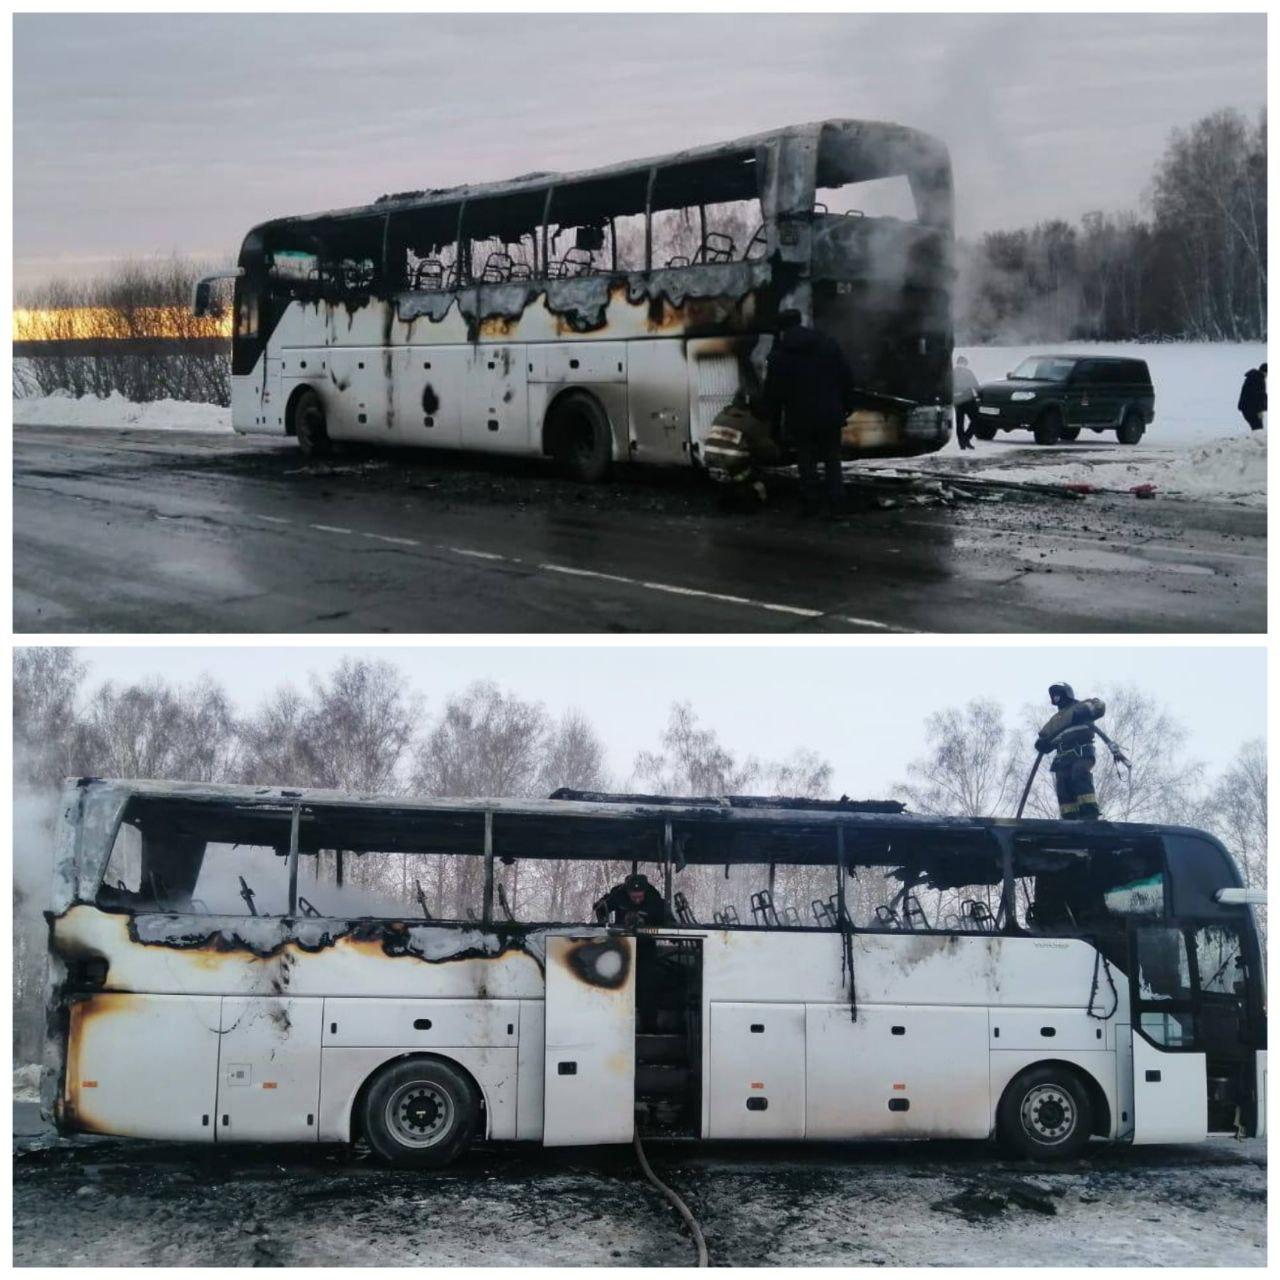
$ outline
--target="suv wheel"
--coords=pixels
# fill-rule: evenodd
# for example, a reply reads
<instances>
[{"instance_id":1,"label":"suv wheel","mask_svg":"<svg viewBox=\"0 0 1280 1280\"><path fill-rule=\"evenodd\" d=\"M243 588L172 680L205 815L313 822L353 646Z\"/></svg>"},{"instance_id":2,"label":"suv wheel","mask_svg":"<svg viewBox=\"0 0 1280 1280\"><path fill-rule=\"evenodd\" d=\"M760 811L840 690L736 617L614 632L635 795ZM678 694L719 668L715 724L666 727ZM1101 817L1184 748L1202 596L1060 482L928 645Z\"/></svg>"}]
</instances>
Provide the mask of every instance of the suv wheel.
<instances>
[{"instance_id":1,"label":"suv wheel","mask_svg":"<svg viewBox=\"0 0 1280 1280\"><path fill-rule=\"evenodd\" d=\"M1080 427L1062 427L1059 433L1060 439L1067 442L1073 442L1078 439L1080 432Z\"/></svg>"},{"instance_id":2,"label":"suv wheel","mask_svg":"<svg viewBox=\"0 0 1280 1280\"><path fill-rule=\"evenodd\" d=\"M1056 408L1050 408L1044 412L1034 425L1033 431L1036 444L1045 446L1057 443L1061 437L1065 428L1061 411Z\"/></svg>"},{"instance_id":3,"label":"suv wheel","mask_svg":"<svg viewBox=\"0 0 1280 1280\"><path fill-rule=\"evenodd\" d=\"M1117 430L1117 439L1121 444L1130 445L1135 445L1139 443L1145 431L1145 424L1140 413L1135 410L1130 410L1126 413L1121 425Z\"/></svg>"},{"instance_id":4,"label":"suv wheel","mask_svg":"<svg viewBox=\"0 0 1280 1280\"><path fill-rule=\"evenodd\" d=\"M973 435L978 439L985 441L991 441L995 439L997 434L997 427L983 422L979 422L973 426Z\"/></svg>"}]
</instances>

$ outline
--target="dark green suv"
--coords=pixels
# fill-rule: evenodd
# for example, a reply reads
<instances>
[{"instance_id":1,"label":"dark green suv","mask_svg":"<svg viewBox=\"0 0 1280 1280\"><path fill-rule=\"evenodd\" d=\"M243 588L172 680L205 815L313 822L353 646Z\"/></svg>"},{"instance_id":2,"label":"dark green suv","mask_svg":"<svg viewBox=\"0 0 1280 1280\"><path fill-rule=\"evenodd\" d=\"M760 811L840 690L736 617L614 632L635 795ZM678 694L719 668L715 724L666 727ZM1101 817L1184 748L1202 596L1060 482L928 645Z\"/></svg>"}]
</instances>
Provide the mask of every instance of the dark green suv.
<instances>
[{"instance_id":1,"label":"dark green suv","mask_svg":"<svg viewBox=\"0 0 1280 1280\"><path fill-rule=\"evenodd\" d=\"M1154 390L1145 361L1125 358L1045 355L1025 358L1006 379L980 386L978 416L973 433L980 439L993 440L997 432L1029 428L1040 445L1075 440L1082 429L1098 432L1114 431L1120 443L1137 445L1154 416Z\"/></svg>"}]
</instances>

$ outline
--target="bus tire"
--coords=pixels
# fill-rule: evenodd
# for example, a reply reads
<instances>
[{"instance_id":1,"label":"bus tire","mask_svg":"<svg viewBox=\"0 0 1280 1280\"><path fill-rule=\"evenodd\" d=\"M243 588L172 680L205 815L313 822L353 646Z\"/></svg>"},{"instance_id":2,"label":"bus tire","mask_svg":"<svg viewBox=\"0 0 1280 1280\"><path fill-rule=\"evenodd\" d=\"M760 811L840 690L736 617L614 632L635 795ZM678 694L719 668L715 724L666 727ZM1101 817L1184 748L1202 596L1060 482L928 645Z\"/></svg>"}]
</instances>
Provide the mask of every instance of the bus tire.
<instances>
[{"instance_id":1,"label":"bus tire","mask_svg":"<svg viewBox=\"0 0 1280 1280\"><path fill-rule=\"evenodd\" d=\"M593 484L604 480L609 472L612 460L612 437L608 418L594 397L580 392L571 392L557 401L553 407L545 432L546 452L552 456L568 477L581 483Z\"/></svg>"},{"instance_id":2,"label":"bus tire","mask_svg":"<svg viewBox=\"0 0 1280 1280\"><path fill-rule=\"evenodd\" d=\"M1050 408L1044 412L1034 425L1033 432L1035 441L1038 445L1047 446L1055 444L1059 441L1065 424L1061 411L1055 408Z\"/></svg>"},{"instance_id":3,"label":"bus tire","mask_svg":"<svg viewBox=\"0 0 1280 1280\"><path fill-rule=\"evenodd\" d=\"M1014 1154L1023 1158L1040 1161L1066 1160L1079 1155L1088 1143L1093 1129L1093 1106L1086 1086L1074 1069L1062 1064L1046 1063L1023 1070L1007 1087L997 1108L997 1132L1002 1144Z\"/></svg>"},{"instance_id":4,"label":"bus tire","mask_svg":"<svg viewBox=\"0 0 1280 1280\"><path fill-rule=\"evenodd\" d=\"M318 392L310 387L306 387L299 394L293 405L293 421L294 435L303 454L309 457L325 457L331 453L333 446L328 435L323 402Z\"/></svg>"},{"instance_id":5,"label":"bus tire","mask_svg":"<svg viewBox=\"0 0 1280 1280\"><path fill-rule=\"evenodd\" d=\"M364 1093L361 1117L363 1135L375 1153L386 1162L402 1167L441 1168L452 1162L470 1143L479 1125L481 1106L478 1091L471 1079L455 1065L439 1059L413 1058L398 1060L382 1068Z\"/></svg>"},{"instance_id":6,"label":"bus tire","mask_svg":"<svg viewBox=\"0 0 1280 1280\"><path fill-rule=\"evenodd\" d=\"M1119 443L1126 445L1135 445L1139 443L1145 431L1145 424L1140 413L1135 410L1129 410L1125 415L1121 425L1117 430L1117 438Z\"/></svg>"}]
</instances>

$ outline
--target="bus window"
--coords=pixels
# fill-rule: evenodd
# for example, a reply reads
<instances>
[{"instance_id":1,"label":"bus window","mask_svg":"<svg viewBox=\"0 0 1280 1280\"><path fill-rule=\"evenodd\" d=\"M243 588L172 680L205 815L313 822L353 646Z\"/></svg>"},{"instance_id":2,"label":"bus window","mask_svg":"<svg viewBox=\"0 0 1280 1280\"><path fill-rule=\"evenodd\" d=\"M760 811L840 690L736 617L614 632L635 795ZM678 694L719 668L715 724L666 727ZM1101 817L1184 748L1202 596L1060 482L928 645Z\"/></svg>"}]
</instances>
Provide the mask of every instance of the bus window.
<instances>
[{"instance_id":1,"label":"bus window","mask_svg":"<svg viewBox=\"0 0 1280 1280\"><path fill-rule=\"evenodd\" d=\"M700 250L701 240L697 209L665 209L654 213L652 219L652 256L654 269L674 268L690 266Z\"/></svg>"},{"instance_id":2,"label":"bus window","mask_svg":"<svg viewBox=\"0 0 1280 1280\"><path fill-rule=\"evenodd\" d=\"M1200 990L1203 994L1235 996L1245 994L1245 970L1239 931L1231 927L1211 925L1196 929L1195 936L1196 963Z\"/></svg>"},{"instance_id":3,"label":"bus window","mask_svg":"<svg viewBox=\"0 0 1280 1280\"><path fill-rule=\"evenodd\" d=\"M1165 915L1166 901L1165 873L1157 844L1107 848L1072 847L1053 838L1020 839L1013 849L1013 868L1020 922L1034 932L1072 934L1131 917L1161 918Z\"/></svg>"},{"instance_id":4,"label":"bus window","mask_svg":"<svg viewBox=\"0 0 1280 1280\"><path fill-rule=\"evenodd\" d=\"M1186 941L1182 933L1174 928L1143 928L1136 931L1137 995L1141 1030L1155 1043L1172 1049L1189 1045L1194 1041L1194 1019L1191 1010L1192 988Z\"/></svg>"},{"instance_id":5,"label":"bus window","mask_svg":"<svg viewBox=\"0 0 1280 1280\"><path fill-rule=\"evenodd\" d=\"M815 192L815 212L821 215L890 218L908 222L917 221L917 207L908 178L903 174L850 183L836 187L818 187Z\"/></svg>"},{"instance_id":6,"label":"bus window","mask_svg":"<svg viewBox=\"0 0 1280 1280\"><path fill-rule=\"evenodd\" d=\"M767 247L764 236L763 215L759 199L732 201L704 205L706 235L699 260L709 262L726 262L761 259L766 256Z\"/></svg>"},{"instance_id":7,"label":"bus window","mask_svg":"<svg viewBox=\"0 0 1280 1280\"><path fill-rule=\"evenodd\" d=\"M999 856L994 851L989 855L963 859L940 852L936 857L921 854L912 863L856 865L846 881L845 898L854 927L896 931L958 933L995 933L1003 927L1002 876Z\"/></svg>"},{"instance_id":8,"label":"bus window","mask_svg":"<svg viewBox=\"0 0 1280 1280\"><path fill-rule=\"evenodd\" d=\"M287 849L279 851L271 847L211 843L206 847L189 901L190 910L206 914L284 916L289 913L289 878Z\"/></svg>"}]
</instances>

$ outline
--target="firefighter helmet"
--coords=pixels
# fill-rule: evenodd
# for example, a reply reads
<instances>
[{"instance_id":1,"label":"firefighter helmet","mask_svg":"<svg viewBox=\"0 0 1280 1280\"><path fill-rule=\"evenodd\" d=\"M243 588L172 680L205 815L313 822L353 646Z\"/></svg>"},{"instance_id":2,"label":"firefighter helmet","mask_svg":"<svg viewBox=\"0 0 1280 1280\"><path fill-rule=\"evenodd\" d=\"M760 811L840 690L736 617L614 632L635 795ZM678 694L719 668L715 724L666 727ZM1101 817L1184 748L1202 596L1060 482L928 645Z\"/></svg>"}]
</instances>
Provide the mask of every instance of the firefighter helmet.
<instances>
[{"instance_id":1,"label":"firefighter helmet","mask_svg":"<svg viewBox=\"0 0 1280 1280\"><path fill-rule=\"evenodd\" d=\"M1075 701L1074 691L1070 685L1064 681L1051 684L1048 690L1051 702L1056 706L1062 701L1071 702Z\"/></svg>"}]
</instances>

